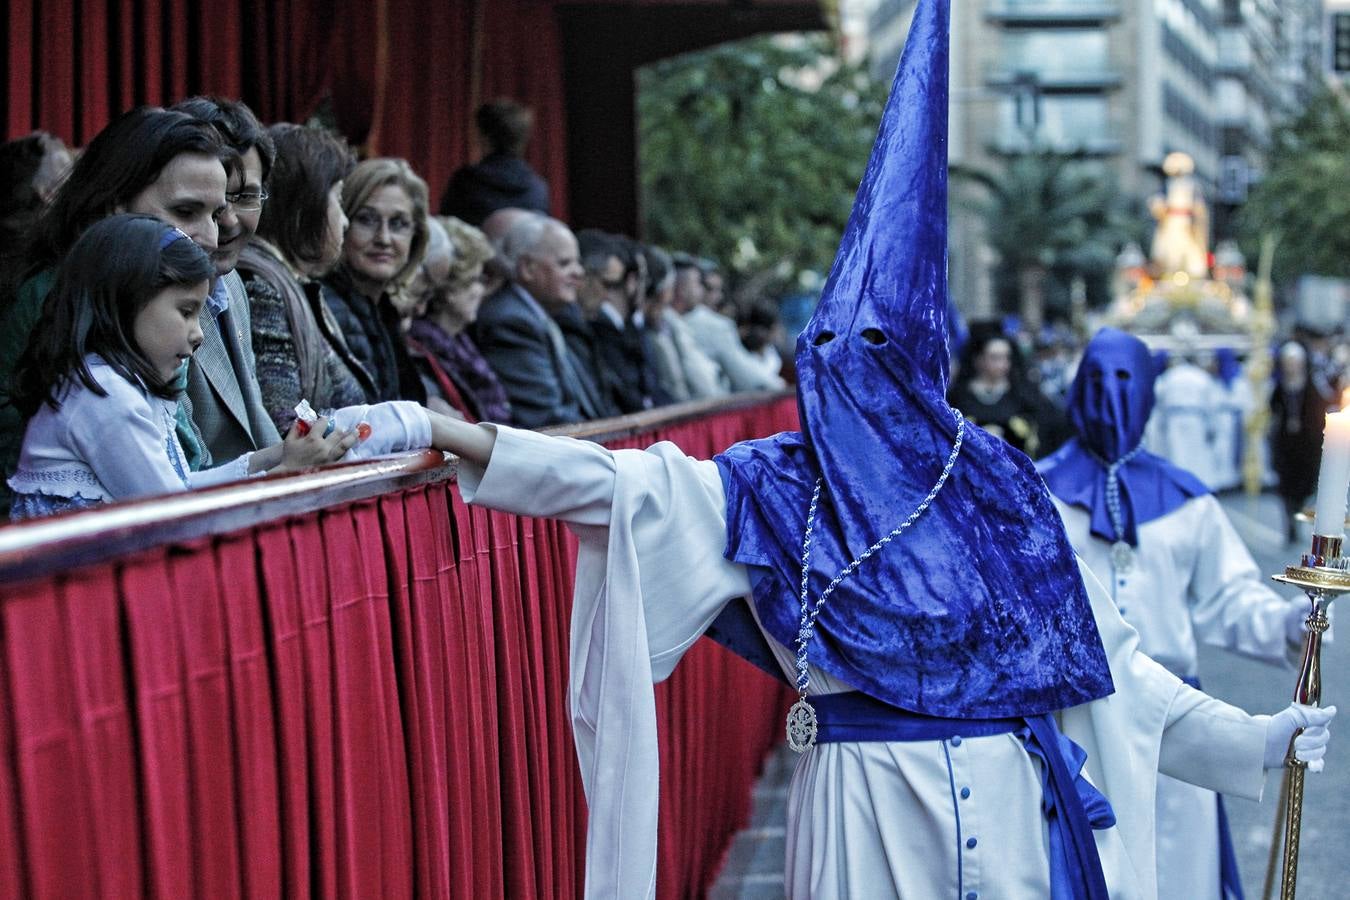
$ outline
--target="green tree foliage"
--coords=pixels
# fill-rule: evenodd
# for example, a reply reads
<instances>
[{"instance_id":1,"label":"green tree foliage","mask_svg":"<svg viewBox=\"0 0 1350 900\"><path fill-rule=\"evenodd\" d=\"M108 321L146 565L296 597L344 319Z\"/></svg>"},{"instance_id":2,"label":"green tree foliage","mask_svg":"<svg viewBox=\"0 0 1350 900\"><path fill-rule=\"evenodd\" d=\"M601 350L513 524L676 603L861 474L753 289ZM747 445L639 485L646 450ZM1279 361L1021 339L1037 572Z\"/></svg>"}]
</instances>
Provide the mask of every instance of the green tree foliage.
<instances>
[{"instance_id":1,"label":"green tree foliage","mask_svg":"<svg viewBox=\"0 0 1350 900\"><path fill-rule=\"evenodd\" d=\"M960 201L977 212L984 222L986 239L1000 257L1000 281L1017 285L1022 314L1039 320L1044 307L1045 295L1027 296L1028 292L1044 291L1047 276L1067 284L1075 275L1100 284L1113 269L1117 253L1125 241L1142 239L1131 226L1135 219L1123 206L1116 185L1106 169L1075 154L1044 150L1010 157L998 173L958 166L952 173L960 189Z\"/></svg>"},{"instance_id":2,"label":"green tree foliage","mask_svg":"<svg viewBox=\"0 0 1350 900\"><path fill-rule=\"evenodd\" d=\"M1248 259L1255 259L1263 235L1272 234L1278 239L1273 272L1276 282L1307 274L1350 278L1350 148L1350 102L1341 94L1329 89L1311 100L1303 112L1274 131L1268 173L1251 193L1239 216L1239 229Z\"/></svg>"},{"instance_id":3,"label":"green tree foliage","mask_svg":"<svg viewBox=\"0 0 1350 900\"><path fill-rule=\"evenodd\" d=\"M744 277L773 271L790 278L805 270L827 271L834 255L875 136L885 98L885 86L874 83L863 68L840 61L827 35L759 38L728 44L654 64L640 72L638 97L641 185L646 239L671 247L717 258Z\"/></svg>"}]
</instances>

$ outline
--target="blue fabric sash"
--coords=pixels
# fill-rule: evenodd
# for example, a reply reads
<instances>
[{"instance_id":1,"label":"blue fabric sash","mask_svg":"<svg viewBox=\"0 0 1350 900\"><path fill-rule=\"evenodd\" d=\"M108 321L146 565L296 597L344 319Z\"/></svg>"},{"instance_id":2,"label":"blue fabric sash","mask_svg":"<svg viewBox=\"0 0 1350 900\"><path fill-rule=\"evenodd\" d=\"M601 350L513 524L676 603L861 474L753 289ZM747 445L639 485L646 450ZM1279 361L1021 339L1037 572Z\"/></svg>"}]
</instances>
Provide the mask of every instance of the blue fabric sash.
<instances>
[{"instance_id":1,"label":"blue fabric sash","mask_svg":"<svg viewBox=\"0 0 1350 900\"><path fill-rule=\"evenodd\" d=\"M1220 861L1220 884L1222 900L1244 900L1234 845L1222 795L1216 794L1218 838ZM1202 690L1199 679L1192 676L1182 678L1184 683L1198 690Z\"/></svg>"},{"instance_id":2,"label":"blue fabric sash","mask_svg":"<svg viewBox=\"0 0 1350 900\"><path fill-rule=\"evenodd\" d=\"M1108 800L1080 774L1087 753L1060 733L1051 715L978 719L946 718L921 715L893 707L857 691L809 697L819 724L818 742L943 740L1014 733L1022 740L1029 754L1041 760L1042 808L1049 829L1051 900L1106 900L1108 893L1092 830L1113 827L1116 821Z\"/></svg>"}]
</instances>

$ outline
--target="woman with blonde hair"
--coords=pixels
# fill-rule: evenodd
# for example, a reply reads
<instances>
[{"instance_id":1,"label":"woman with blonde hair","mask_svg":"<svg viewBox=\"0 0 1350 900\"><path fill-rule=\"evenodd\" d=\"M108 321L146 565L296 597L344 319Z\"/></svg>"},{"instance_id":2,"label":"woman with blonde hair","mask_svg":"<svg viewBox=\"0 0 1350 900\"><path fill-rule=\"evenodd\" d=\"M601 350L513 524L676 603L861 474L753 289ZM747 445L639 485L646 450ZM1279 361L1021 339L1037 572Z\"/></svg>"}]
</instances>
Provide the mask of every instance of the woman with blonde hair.
<instances>
[{"instance_id":1,"label":"woman with blonde hair","mask_svg":"<svg viewBox=\"0 0 1350 900\"><path fill-rule=\"evenodd\" d=\"M361 162L344 182L342 205L349 222L338 267L324 281L323 297L366 376L365 386L369 403L397 398L425 402L426 394L403 344L396 297L420 267L427 246L427 185L402 158L377 158Z\"/></svg>"},{"instance_id":2,"label":"woman with blonde hair","mask_svg":"<svg viewBox=\"0 0 1350 900\"><path fill-rule=\"evenodd\" d=\"M475 319L485 294L484 267L495 252L484 232L453 217L437 217L430 222L430 238L425 260L407 294L412 298L410 313L414 316L406 336L407 345L427 384L467 421L511 422L510 404L504 388L465 330Z\"/></svg>"}]
</instances>

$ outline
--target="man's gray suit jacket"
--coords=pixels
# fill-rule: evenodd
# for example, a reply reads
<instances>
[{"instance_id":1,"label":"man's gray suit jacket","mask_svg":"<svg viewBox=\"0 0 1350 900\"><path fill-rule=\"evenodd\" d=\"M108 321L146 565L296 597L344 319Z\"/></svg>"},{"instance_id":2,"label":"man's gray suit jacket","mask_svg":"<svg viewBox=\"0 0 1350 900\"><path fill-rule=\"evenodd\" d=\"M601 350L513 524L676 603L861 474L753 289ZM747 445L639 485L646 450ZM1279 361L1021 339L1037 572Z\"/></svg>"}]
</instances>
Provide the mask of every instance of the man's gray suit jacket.
<instances>
[{"instance_id":1,"label":"man's gray suit jacket","mask_svg":"<svg viewBox=\"0 0 1350 900\"><path fill-rule=\"evenodd\" d=\"M248 299L240 275L232 271L222 277L228 297L228 308L217 317L204 313L200 320L204 341L193 356L189 369L187 408L214 465L223 464L245 453L280 443L281 437L263 405L256 374Z\"/></svg>"}]
</instances>

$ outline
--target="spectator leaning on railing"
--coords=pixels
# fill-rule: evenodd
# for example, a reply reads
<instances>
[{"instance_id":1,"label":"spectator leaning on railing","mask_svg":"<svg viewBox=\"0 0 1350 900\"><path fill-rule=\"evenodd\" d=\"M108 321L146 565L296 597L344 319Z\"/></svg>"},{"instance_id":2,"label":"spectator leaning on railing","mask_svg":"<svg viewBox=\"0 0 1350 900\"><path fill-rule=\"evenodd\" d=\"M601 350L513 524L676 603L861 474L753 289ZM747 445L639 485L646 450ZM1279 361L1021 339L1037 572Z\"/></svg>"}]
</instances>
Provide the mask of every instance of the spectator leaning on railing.
<instances>
[{"instance_id":1,"label":"spectator leaning on railing","mask_svg":"<svg viewBox=\"0 0 1350 900\"><path fill-rule=\"evenodd\" d=\"M581 275L576 238L564 223L536 214L517 215L501 241L500 252L510 280L484 303L473 333L477 344L507 391L517 423L530 428L599 418L604 407L581 361L574 356L550 313L575 302Z\"/></svg>"},{"instance_id":2,"label":"spectator leaning on railing","mask_svg":"<svg viewBox=\"0 0 1350 900\"><path fill-rule=\"evenodd\" d=\"M343 182L342 205L348 220L340 263L323 281L322 296L354 356L369 375L368 403L393 398L425 402L427 396L403 343L400 313L392 300L422 264L428 238L427 186L403 159L381 158L362 161Z\"/></svg>"},{"instance_id":3,"label":"spectator leaning on railing","mask_svg":"<svg viewBox=\"0 0 1350 900\"><path fill-rule=\"evenodd\" d=\"M52 312L43 308L59 262L87 227L119 211L153 214L182 229L193 241L209 251L216 249L221 219L229 226L235 213L226 204L227 166L238 166L238 156L222 142L214 129L186 114L150 107L138 107L116 118L92 140L57 193L23 253L26 263L18 288L5 298L0 316L0 384L6 401L14 366L38 324ZM0 402L0 462L5 476L14 473L25 420L8 402ZM185 411L180 411L178 431L190 464L200 466L203 454ZM8 507L9 490L0 488L0 506Z\"/></svg>"},{"instance_id":4,"label":"spectator leaning on railing","mask_svg":"<svg viewBox=\"0 0 1350 900\"><path fill-rule=\"evenodd\" d=\"M495 253L485 234L478 229L452 216L429 219L429 243L424 263L408 289L415 299L406 340L412 357L431 393L468 421L512 422L512 412L505 390L466 330L477 318L485 293L484 265Z\"/></svg>"}]
</instances>

